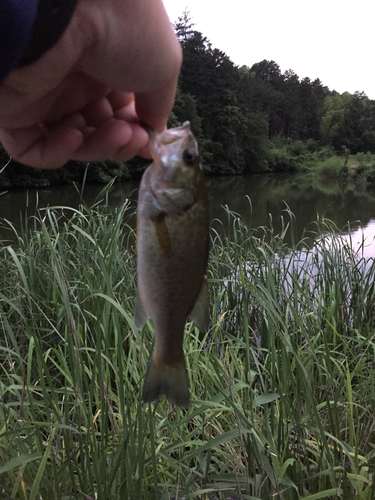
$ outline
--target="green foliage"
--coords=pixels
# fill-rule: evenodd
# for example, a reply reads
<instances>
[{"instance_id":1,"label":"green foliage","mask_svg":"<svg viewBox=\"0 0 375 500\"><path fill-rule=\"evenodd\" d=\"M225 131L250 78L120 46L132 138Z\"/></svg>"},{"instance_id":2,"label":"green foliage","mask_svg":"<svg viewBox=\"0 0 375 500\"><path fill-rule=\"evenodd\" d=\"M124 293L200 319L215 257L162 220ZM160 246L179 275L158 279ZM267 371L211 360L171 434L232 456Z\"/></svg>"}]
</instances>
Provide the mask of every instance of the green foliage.
<instances>
[{"instance_id":1,"label":"green foliage","mask_svg":"<svg viewBox=\"0 0 375 500\"><path fill-rule=\"evenodd\" d=\"M183 50L183 61L174 108L170 116L168 125L173 128L190 119L193 132L197 138L205 172L212 174L237 174L270 170L308 169L309 165L303 165L303 142L311 152L326 148L340 154L344 145L352 154L368 151L375 154L375 102L359 91L354 94L332 92L318 79L301 78L291 69L282 73L278 64L274 61L263 60L250 66L237 67L223 51L213 47L205 35L195 29L189 13L186 9L174 26ZM115 178L119 180L140 176L148 163L138 158L126 164L108 161L91 163L86 173L86 164L71 162L61 169L53 172L28 169L12 162L0 175L0 186L6 188L14 186L23 187L80 182L86 174L86 182L106 183ZM274 143L280 138L296 142L295 149L301 149L301 155L291 150L291 145L278 151ZM9 160L8 156L0 151L0 170Z\"/></svg>"},{"instance_id":2,"label":"green foliage","mask_svg":"<svg viewBox=\"0 0 375 500\"><path fill-rule=\"evenodd\" d=\"M290 147L277 151L277 146L269 147L267 139L287 138L297 142L296 148L303 149L302 143L310 140L309 147L317 151L321 147L333 148L340 152L344 144L348 149L361 148L366 142L368 151L375 148L375 105L363 94L338 94L323 86L320 80L301 79L291 70L281 73L277 62L264 60L249 67L236 68L225 53L213 48L207 38L195 30L187 10L175 25L183 49L184 57L179 86L181 95L193 96L195 105L191 115L195 122L197 114L200 118L200 147L206 170L213 173L237 173L264 170L267 166L271 170L288 170L302 164L303 155L297 160L298 152L290 152ZM176 115L180 116L181 104L176 102Z\"/></svg>"},{"instance_id":3,"label":"green foliage","mask_svg":"<svg viewBox=\"0 0 375 500\"><path fill-rule=\"evenodd\" d=\"M339 170L338 175L338 177L340 181L347 181L349 176L349 169L347 165L345 165Z\"/></svg>"},{"instance_id":4,"label":"green foliage","mask_svg":"<svg viewBox=\"0 0 375 500\"><path fill-rule=\"evenodd\" d=\"M373 155L369 152L365 153L361 152L355 155L351 161L355 163L352 169L352 176L356 179L364 179L367 181L372 183L375 182L375 155Z\"/></svg>"},{"instance_id":5,"label":"green foliage","mask_svg":"<svg viewBox=\"0 0 375 500\"><path fill-rule=\"evenodd\" d=\"M131 176L128 164L117 162L112 160L108 160L100 162L81 162L71 161L66 164L64 168L53 170L40 169L28 167L21 164L10 159L4 150L0 148L0 187L6 189L10 187L26 188L27 187L43 187L47 186L77 183L93 183L106 184L115 179L119 181L130 179Z\"/></svg>"},{"instance_id":6,"label":"green foliage","mask_svg":"<svg viewBox=\"0 0 375 500\"><path fill-rule=\"evenodd\" d=\"M284 146L283 148L273 148L269 150L268 157L268 164L271 171L291 171L296 168L296 164L295 157L288 147Z\"/></svg>"},{"instance_id":7,"label":"green foliage","mask_svg":"<svg viewBox=\"0 0 375 500\"><path fill-rule=\"evenodd\" d=\"M334 156L323 161L318 165L317 170L319 174L327 178L332 178L334 179L338 177L342 171L343 165L343 161L341 157Z\"/></svg>"},{"instance_id":8,"label":"green foliage","mask_svg":"<svg viewBox=\"0 0 375 500\"><path fill-rule=\"evenodd\" d=\"M311 144L309 145L303 141L294 141L280 137L271 141L269 141L268 160L269 169L273 171L292 171L296 169L301 170L308 168L311 163L317 159L317 154L320 154L315 149L315 145Z\"/></svg>"},{"instance_id":9,"label":"green foliage","mask_svg":"<svg viewBox=\"0 0 375 500\"><path fill-rule=\"evenodd\" d=\"M350 104L352 97L347 91L341 95L337 94L331 96L327 96L324 102L323 113L322 119L320 125L320 135L323 145L335 145L342 144L342 137L344 134L344 123L346 110Z\"/></svg>"},{"instance_id":10,"label":"green foliage","mask_svg":"<svg viewBox=\"0 0 375 500\"><path fill-rule=\"evenodd\" d=\"M185 121L186 117L188 117L191 125L191 129L198 141L202 138L202 127L201 129L202 120L199 116L197 112L197 106L196 99L191 94L187 94L181 91L178 86L176 96L175 103L169 122L169 127L174 127L178 126Z\"/></svg>"},{"instance_id":11,"label":"green foliage","mask_svg":"<svg viewBox=\"0 0 375 500\"><path fill-rule=\"evenodd\" d=\"M317 220L315 231L316 244L309 249L303 239L290 249L284 244L287 237L294 234L294 216L287 209L282 215L282 230L276 234L271 226L251 230L237 215L227 210L230 230L224 236L212 230L212 248L208 275L211 287L211 329L202 337L191 324L187 324L184 346L191 385L192 403L186 412L171 407L164 399L154 405L143 405L139 398L154 333L150 322L140 333L134 327L132 313L135 291L134 233L125 223L132 210L127 203L112 213L103 205L73 210L66 207L52 207L29 219L15 246L0 248L0 327L0 497L17 500L146 499L258 499L371 498L375 431L374 354L375 264L361 258L361 248L353 250L347 237L342 236L329 220Z\"/></svg>"}]
</instances>

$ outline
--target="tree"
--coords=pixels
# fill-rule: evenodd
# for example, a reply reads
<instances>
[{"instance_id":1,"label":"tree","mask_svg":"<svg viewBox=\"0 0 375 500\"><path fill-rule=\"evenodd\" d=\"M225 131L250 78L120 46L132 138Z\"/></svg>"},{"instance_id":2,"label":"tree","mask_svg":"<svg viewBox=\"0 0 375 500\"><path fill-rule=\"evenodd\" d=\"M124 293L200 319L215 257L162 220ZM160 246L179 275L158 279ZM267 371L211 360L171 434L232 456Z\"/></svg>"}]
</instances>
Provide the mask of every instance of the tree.
<instances>
[{"instance_id":1,"label":"tree","mask_svg":"<svg viewBox=\"0 0 375 500\"><path fill-rule=\"evenodd\" d=\"M325 98L323 109L323 115L320 124L320 138L323 145L334 146L337 150L341 150L342 146L345 145L345 135L344 130L345 116L353 96L347 92L341 94L336 93Z\"/></svg>"},{"instance_id":2,"label":"tree","mask_svg":"<svg viewBox=\"0 0 375 500\"><path fill-rule=\"evenodd\" d=\"M174 108L169 119L168 127L170 128L178 126L182 123L188 119L190 123L192 131L198 140L202 138L202 126L201 128L202 121L201 117L197 114L197 105L196 98L188 93L184 93L178 86L177 90Z\"/></svg>"},{"instance_id":3,"label":"tree","mask_svg":"<svg viewBox=\"0 0 375 500\"><path fill-rule=\"evenodd\" d=\"M375 140L374 142L375 127L374 102L369 100L364 92L355 92L346 110L344 121L344 128L345 144L350 150L354 154L360 151L375 151Z\"/></svg>"},{"instance_id":4,"label":"tree","mask_svg":"<svg viewBox=\"0 0 375 500\"><path fill-rule=\"evenodd\" d=\"M274 60L270 61L264 60L260 62L255 64L251 67L250 71L255 73L256 77L263 81L265 83L267 83L277 90L281 88L283 81L283 77L279 66Z\"/></svg>"},{"instance_id":5,"label":"tree","mask_svg":"<svg viewBox=\"0 0 375 500\"><path fill-rule=\"evenodd\" d=\"M190 13L188 9L185 9L181 16L178 19L174 26L175 31L178 38L182 46L194 33L193 29L194 25L192 21Z\"/></svg>"}]
</instances>

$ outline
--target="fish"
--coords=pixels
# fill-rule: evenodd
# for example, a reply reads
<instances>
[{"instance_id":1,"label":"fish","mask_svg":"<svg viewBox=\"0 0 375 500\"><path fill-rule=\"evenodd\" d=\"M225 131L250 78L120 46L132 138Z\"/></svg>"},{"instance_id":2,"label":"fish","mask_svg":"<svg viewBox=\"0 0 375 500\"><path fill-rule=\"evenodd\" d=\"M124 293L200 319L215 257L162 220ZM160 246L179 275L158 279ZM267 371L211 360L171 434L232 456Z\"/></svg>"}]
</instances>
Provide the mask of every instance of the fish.
<instances>
[{"instance_id":1,"label":"fish","mask_svg":"<svg viewBox=\"0 0 375 500\"><path fill-rule=\"evenodd\" d=\"M137 265L138 291L134 308L134 321L137 329L141 329L150 317L153 323L155 339L154 347L145 377L142 396L144 403L156 401L163 395L172 404L185 408L189 407L190 397L188 378L183 348L183 341L186 322L189 316L201 332L207 331L209 321L209 293L206 276L209 250L209 219L207 193L203 171L200 162L197 142L192 134L189 121L160 133L149 130L149 147L153 161L143 174L139 189L137 215Z\"/></svg>"}]
</instances>

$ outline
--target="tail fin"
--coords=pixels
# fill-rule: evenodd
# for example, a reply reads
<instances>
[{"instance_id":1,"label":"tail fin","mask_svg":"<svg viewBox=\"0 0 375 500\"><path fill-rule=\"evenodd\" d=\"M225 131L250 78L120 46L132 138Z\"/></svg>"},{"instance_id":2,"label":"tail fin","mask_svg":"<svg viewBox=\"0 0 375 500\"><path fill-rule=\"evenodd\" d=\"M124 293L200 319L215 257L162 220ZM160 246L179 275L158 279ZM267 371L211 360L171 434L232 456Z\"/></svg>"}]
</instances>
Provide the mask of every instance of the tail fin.
<instances>
[{"instance_id":1,"label":"tail fin","mask_svg":"<svg viewBox=\"0 0 375 500\"><path fill-rule=\"evenodd\" d=\"M149 364L145 379L142 398L145 403L157 400L160 396L164 395L169 402L177 406L185 408L189 406L190 397L187 373L184 359L182 357L181 361L172 365L165 364L158 367L151 358L150 364Z\"/></svg>"}]
</instances>

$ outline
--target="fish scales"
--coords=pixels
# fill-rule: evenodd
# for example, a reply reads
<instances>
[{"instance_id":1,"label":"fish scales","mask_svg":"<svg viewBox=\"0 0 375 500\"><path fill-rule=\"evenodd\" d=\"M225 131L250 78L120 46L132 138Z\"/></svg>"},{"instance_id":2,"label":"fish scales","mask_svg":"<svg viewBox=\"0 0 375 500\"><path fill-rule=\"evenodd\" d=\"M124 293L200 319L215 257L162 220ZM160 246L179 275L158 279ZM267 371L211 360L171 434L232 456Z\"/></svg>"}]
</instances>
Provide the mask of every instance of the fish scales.
<instances>
[{"instance_id":1,"label":"fish scales","mask_svg":"<svg viewBox=\"0 0 375 500\"><path fill-rule=\"evenodd\" d=\"M187 121L183 126L168 130L161 134L150 133L150 147L154 161L146 171L142 179L139 194L137 219L138 291L135 307L135 323L138 328L142 327L148 318L152 319L155 335L155 345L144 383L143 398L146 402L154 401L163 395L172 403L185 407L189 404L188 382L182 345L186 320L189 314L201 331L208 327L208 293L206 275L208 252L208 212L207 195L203 173L199 161L197 145Z\"/></svg>"}]
</instances>

